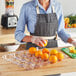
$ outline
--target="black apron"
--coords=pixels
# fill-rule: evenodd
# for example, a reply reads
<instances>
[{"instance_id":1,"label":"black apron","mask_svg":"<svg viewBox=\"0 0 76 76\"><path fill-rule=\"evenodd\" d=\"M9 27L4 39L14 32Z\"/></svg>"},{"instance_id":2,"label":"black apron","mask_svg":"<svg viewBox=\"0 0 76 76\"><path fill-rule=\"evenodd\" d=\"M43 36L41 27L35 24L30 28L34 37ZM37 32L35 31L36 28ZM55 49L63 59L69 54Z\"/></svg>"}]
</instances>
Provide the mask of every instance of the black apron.
<instances>
[{"instance_id":1,"label":"black apron","mask_svg":"<svg viewBox=\"0 0 76 76\"><path fill-rule=\"evenodd\" d=\"M54 7L52 7L52 13L46 14L39 14L39 7L37 7L37 21L35 26L35 30L34 33L30 33L30 35L37 36L41 37L39 36L47 37L52 36L50 37L54 36L56 37L52 39L48 39L48 43L46 47L46 48L50 48L57 47L56 33L58 28L58 22L56 13L54 13ZM37 47L42 48L30 42L26 44L26 49L29 49L31 47Z\"/></svg>"}]
</instances>

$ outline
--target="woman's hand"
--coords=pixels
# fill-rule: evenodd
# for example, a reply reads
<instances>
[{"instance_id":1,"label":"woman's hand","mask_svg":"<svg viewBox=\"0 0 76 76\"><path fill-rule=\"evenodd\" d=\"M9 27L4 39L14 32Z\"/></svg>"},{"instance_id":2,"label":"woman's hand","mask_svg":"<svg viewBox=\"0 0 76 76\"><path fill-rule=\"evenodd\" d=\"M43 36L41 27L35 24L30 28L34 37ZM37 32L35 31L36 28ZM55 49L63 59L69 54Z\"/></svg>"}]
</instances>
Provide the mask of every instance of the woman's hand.
<instances>
[{"instance_id":1,"label":"woman's hand","mask_svg":"<svg viewBox=\"0 0 76 76\"><path fill-rule=\"evenodd\" d=\"M41 38L42 37L32 36L25 36L22 41L23 42L31 42L41 47L44 47L44 43L45 45L46 43L45 39Z\"/></svg>"},{"instance_id":2,"label":"woman's hand","mask_svg":"<svg viewBox=\"0 0 76 76\"><path fill-rule=\"evenodd\" d=\"M75 46L76 48L76 41L71 38L70 39L69 37L67 42Z\"/></svg>"},{"instance_id":3,"label":"woman's hand","mask_svg":"<svg viewBox=\"0 0 76 76\"><path fill-rule=\"evenodd\" d=\"M43 38L34 36L31 37L31 42L41 47L44 47L44 44L46 44L46 42Z\"/></svg>"},{"instance_id":4,"label":"woman's hand","mask_svg":"<svg viewBox=\"0 0 76 76\"><path fill-rule=\"evenodd\" d=\"M76 48L76 41L72 41L72 43Z\"/></svg>"}]
</instances>

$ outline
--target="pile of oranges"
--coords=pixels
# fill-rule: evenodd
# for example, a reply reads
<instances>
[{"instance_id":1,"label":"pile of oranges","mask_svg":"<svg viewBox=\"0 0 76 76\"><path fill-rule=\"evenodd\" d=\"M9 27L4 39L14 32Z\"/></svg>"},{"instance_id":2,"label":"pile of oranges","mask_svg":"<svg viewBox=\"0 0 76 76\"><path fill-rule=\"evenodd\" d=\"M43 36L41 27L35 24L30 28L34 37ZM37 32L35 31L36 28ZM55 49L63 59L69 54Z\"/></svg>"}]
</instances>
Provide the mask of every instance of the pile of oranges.
<instances>
[{"instance_id":1,"label":"pile of oranges","mask_svg":"<svg viewBox=\"0 0 76 76\"><path fill-rule=\"evenodd\" d=\"M65 19L64 17L65 24L65 28L76 28L76 23L70 24L70 19L71 18L67 17Z\"/></svg>"},{"instance_id":2,"label":"pile of oranges","mask_svg":"<svg viewBox=\"0 0 76 76\"><path fill-rule=\"evenodd\" d=\"M59 52L55 49L54 49L50 51L46 48L41 49L43 50L38 50L34 47L30 47L32 48L29 48L29 52L31 55L35 55L35 57L40 58L45 61L49 60L50 63L57 63L55 62L60 61L65 58L64 57L63 53Z\"/></svg>"}]
</instances>

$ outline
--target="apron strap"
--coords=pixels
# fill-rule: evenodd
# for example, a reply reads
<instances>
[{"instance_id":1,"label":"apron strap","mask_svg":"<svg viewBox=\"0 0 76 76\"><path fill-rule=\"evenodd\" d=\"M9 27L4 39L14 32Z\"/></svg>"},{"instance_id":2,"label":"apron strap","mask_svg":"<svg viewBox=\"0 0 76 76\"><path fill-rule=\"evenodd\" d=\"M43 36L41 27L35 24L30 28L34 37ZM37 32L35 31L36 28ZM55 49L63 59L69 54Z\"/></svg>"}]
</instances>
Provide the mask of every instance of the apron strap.
<instances>
[{"instance_id":1,"label":"apron strap","mask_svg":"<svg viewBox=\"0 0 76 76\"><path fill-rule=\"evenodd\" d=\"M56 13L55 10L54 5L52 5L52 13Z\"/></svg>"},{"instance_id":2,"label":"apron strap","mask_svg":"<svg viewBox=\"0 0 76 76\"><path fill-rule=\"evenodd\" d=\"M40 14L39 6L37 4L36 11L37 9L37 14Z\"/></svg>"},{"instance_id":3,"label":"apron strap","mask_svg":"<svg viewBox=\"0 0 76 76\"><path fill-rule=\"evenodd\" d=\"M39 6L38 5L36 6L37 14L40 14ZM52 6L52 13L55 13L55 9L53 5Z\"/></svg>"}]
</instances>

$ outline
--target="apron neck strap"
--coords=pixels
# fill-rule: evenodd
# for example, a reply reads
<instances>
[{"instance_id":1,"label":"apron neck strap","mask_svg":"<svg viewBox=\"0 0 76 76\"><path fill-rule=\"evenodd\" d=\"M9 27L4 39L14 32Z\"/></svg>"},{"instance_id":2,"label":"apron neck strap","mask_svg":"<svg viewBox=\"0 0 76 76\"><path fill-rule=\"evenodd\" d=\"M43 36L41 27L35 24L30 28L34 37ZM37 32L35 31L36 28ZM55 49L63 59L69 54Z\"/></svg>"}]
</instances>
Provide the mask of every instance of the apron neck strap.
<instances>
[{"instance_id":1,"label":"apron neck strap","mask_svg":"<svg viewBox=\"0 0 76 76\"><path fill-rule=\"evenodd\" d=\"M37 4L36 8L37 14L40 14L39 6ZM55 13L55 9L53 5L52 6L52 13Z\"/></svg>"},{"instance_id":2,"label":"apron neck strap","mask_svg":"<svg viewBox=\"0 0 76 76\"><path fill-rule=\"evenodd\" d=\"M39 6L37 4L36 8L37 14L40 14Z\"/></svg>"},{"instance_id":3,"label":"apron neck strap","mask_svg":"<svg viewBox=\"0 0 76 76\"><path fill-rule=\"evenodd\" d=\"M52 5L52 13L56 13L55 10L54 5Z\"/></svg>"}]
</instances>

